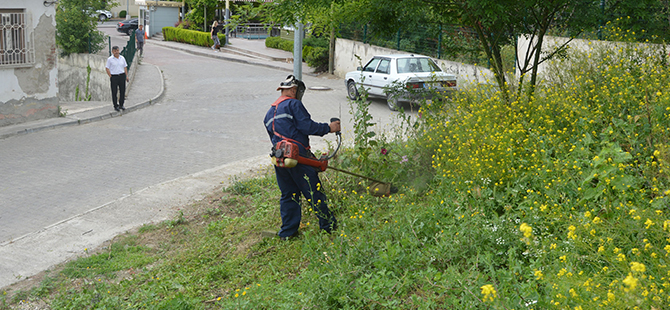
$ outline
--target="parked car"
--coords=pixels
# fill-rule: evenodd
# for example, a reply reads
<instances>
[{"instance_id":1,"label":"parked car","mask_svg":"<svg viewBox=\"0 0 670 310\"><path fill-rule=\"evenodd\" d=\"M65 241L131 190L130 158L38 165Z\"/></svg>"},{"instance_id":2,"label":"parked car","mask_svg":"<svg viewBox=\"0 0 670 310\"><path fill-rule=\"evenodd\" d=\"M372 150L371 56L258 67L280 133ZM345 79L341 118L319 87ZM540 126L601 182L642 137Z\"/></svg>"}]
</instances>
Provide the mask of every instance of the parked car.
<instances>
[{"instance_id":1,"label":"parked car","mask_svg":"<svg viewBox=\"0 0 670 310\"><path fill-rule=\"evenodd\" d=\"M96 13L99 21L104 21L109 19L112 18L112 14L110 11L106 10L96 10Z\"/></svg>"},{"instance_id":2,"label":"parked car","mask_svg":"<svg viewBox=\"0 0 670 310\"><path fill-rule=\"evenodd\" d=\"M375 55L366 65L346 74L345 81L349 98L353 100L359 97L359 87L363 87L370 96L386 98L388 107L393 111L397 110L399 102L407 102L418 97L430 99L431 89L441 93L457 90L457 79L455 75L446 73L429 57L414 54Z\"/></svg>"},{"instance_id":3,"label":"parked car","mask_svg":"<svg viewBox=\"0 0 670 310\"><path fill-rule=\"evenodd\" d=\"M135 18L133 19L125 20L117 23L117 27L116 28L118 32L125 33L129 35L135 31L138 27L138 20L139 19Z\"/></svg>"},{"instance_id":4,"label":"parked car","mask_svg":"<svg viewBox=\"0 0 670 310\"><path fill-rule=\"evenodd\" d=\"M88 16L90 16L99 20L100 21L104 21L111 18L113 16L111 12L107 10L96 10L92 8L90 8L85 11L90 15Z\"/></svg>"}]
</instances>

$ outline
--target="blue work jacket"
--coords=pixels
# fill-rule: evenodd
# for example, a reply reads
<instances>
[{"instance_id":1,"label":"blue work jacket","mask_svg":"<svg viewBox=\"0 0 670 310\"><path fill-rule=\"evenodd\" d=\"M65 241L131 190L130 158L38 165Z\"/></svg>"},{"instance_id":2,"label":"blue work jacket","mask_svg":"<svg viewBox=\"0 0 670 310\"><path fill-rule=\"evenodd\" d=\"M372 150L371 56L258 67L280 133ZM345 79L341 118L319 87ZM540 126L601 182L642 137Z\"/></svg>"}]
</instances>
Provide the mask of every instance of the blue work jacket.
<instances>
[{"instance_id":1,"label":"blue work jacket","mask_svg":"<svg viewBox=\"0 0 670 310\"><path fill-rule=\"evenodd\" d=\"M309 146L309 135L323 136L331 131L328 123L319 123L312 120L310 115L300 100L288 97L280 97L267 112L264 121L265 126L273 145L282 140L283 138L275 134L275 132L284 137L297 141L302 156L306 156ZM273 128L273 119L274 121L274 131Z\"/></svg>"}]
</instances>

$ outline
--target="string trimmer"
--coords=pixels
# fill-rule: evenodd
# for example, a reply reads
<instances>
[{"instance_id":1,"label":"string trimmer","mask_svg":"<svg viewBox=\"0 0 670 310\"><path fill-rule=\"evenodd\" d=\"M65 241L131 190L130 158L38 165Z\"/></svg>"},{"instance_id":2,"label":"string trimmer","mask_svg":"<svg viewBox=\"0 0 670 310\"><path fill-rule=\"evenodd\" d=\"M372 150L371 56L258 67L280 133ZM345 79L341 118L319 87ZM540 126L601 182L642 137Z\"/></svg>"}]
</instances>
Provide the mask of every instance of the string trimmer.
<instances>
[{"instance_id":1,"label":"string trimmer","mask_svg":"<svg viewBox=\"0 0 670 310\"><path fill-rule=\"evenodd\" d=\"M329 166L328 163L338 152L342 142L341 133L339 130L336 134L338 142L336 149L331 155L326 154L322 155L319 159L300 156L298 145L290 141L285 139L279 142L274 146L270 155L272 159L272 163L279 167L292 168L298 164L302 164L318 168L321 172L326 171L327 168L361 178L374 182L369 186L369 192L374 196L384 196L399 192L397 188L389 183L341 169L336 167ZM331 118L331 123L340 120L337 118Z\"/></svg>"}]
</instances>

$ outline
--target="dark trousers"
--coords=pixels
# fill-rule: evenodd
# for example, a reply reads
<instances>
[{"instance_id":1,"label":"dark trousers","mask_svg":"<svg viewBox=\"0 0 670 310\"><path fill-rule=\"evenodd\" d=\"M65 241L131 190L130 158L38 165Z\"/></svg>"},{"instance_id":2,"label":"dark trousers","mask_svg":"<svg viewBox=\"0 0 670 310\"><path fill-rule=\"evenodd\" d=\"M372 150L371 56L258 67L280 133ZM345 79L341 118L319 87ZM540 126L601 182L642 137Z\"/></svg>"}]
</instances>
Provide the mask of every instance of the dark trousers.
<instances>
[{"instance_id":1,"label":"dark trousers","mask_svg":"<svg viewBox=\"0 0 670 310\"><path fill-rule=\"evenodd\" d=\"M137 41L136 44L136 50L139 51L139 55L142 56L143 52L143 47L145 42L143 41Z\"/></svg>"},{"instance_id":2,"label":"dark trousers","mask_svg":"<svg viewBox=\"0 0 670 310\"><path fill-rule=\"evenodd\" d=\"M280 213L282 220L282 225L278 234L281 238L291 236L297 232L300 225L301 217L300 196L304 196L307 200L319 219L320 228L328 232L336 229L337 221L329 209L326 202L326 196L320 190L322 186L321 182L315 169L309 166L299 164L295 167L291 168L283 168L275 167L277 182L282 194L280 200Z\"/></svg>"},{"instance_id":3,"label":"dark trousers","mask_svg":"<svg viewBox=\"0 0 670 310\"><path fill-rule=\"evenodd\" d=\"M110 78L112 97L114 108L118 108L123 107L125 100L126 74L121 74L119 75L112 75ZM119 91L120 95L118 98L118 105L117 102L117 91Z\"/></svg>"}]
</instances>

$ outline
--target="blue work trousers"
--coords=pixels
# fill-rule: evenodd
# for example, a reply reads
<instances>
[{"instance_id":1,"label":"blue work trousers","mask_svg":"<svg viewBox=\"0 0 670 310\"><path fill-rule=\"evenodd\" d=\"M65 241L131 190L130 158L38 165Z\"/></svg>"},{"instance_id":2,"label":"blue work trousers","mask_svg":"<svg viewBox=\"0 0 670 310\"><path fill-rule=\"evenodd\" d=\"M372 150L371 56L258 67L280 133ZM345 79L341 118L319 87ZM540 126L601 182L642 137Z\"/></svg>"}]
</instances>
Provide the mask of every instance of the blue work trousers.
<instances>
[{"instance_id":1,"label":"blue work trousers","mask_svg":"<svg viewBox=\"0 0 670 310\"><path fill-rule=\"evenodd\" d=\"M295 167L291 168L285 168L275 167L277 182L282 194L280 200L280 213L282 221L282 225L278 235L281 237L287 237L292 236L298 231L301 220L301 215L300 198L301 194L306 198L319 219L320 228L329 233L336 228L337 223L336 219L329 209L326 202L326 196L320 190L322 185L315 168L305 165L299 164Z\"/></svg>"}]
</instances>

